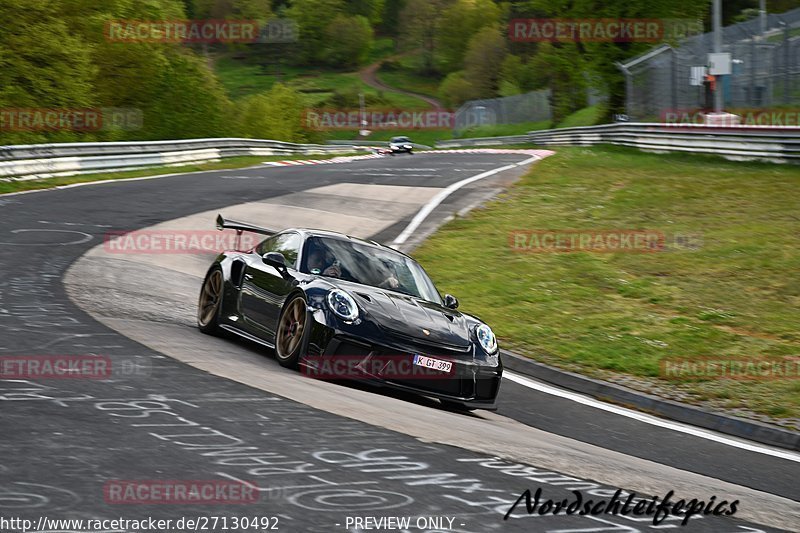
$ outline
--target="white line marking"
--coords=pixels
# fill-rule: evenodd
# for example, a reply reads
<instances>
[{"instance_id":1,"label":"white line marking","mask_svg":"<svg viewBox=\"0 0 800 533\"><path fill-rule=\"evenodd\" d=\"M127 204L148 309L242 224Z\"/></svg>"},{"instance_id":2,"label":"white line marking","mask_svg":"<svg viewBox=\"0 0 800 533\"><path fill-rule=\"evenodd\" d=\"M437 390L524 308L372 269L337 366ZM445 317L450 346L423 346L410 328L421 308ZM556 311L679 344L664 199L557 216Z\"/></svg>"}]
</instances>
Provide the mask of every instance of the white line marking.
<instances>
[{"instance_id":1,"label":"white line marking","mask_svg":"<svg viewBox=\"0 0 800 533\"><path fill-rule=\"evenodd\" d=\"M630 418L652 425L691 435L745 450L772 456L800 463L800 455L788 451L784 451L749 443L720 435L712 432L669 421L628 409L616 406L576 393L571 392L543 383L537 382L512 372L504 371L503 377L528 388L570 400L585 405Z\"/></svg>"},{"instance_id":2,"label":"white line marking","mask_svg":"<svg viewBox=\"0 0 800 533\"><path fill-rule=\"evenodd\" d=\"M522 166L542 158L538 156L533 156L519 163L508 165L481 173L452 184L432 198L425 206L423 206L404 230L392 243L393 247L405 243L405 242L439 204L456 191L464 186L479 180L513 168L518 166Z\"/></svg>"},{"instance_id":3,"label":"white line marking","mask_svg":"<svg viewBox=\"0 0 800 533\"><path fill-rule=\"evenodd\" d=\"M7 197L39 193L57 190L69 189L78 187L127 182L148 180L180 176L187 176L196 174L215 173L223 173L258 169L264 166L288 166L298 164L293 162L265 162L258 165L233 169L204 170L200 171L184 172L178 172L166 174L161 174L139 177L110 179L82 182L45 188L5 193L0 193L0 199ZM350 162L347 156L338 156L328 160L317 160L328 162ZM372 154L364 156L350 156L355 157L373 158ZM123 169L118 172L124 172L129 171ZM69 177L82 174L73 174L67 177ZM340 157L346 160L336 160ZM108 172L112 173L115 171L111 170Z\"/></svg>"}]
</instances>

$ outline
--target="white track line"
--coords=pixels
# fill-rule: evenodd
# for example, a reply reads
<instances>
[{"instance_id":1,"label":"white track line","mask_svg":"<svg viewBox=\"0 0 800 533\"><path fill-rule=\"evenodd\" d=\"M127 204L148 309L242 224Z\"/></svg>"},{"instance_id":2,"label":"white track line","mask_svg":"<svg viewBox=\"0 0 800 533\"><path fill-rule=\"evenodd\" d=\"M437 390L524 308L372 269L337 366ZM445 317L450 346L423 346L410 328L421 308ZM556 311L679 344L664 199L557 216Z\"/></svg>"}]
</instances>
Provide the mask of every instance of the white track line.
<instances>
[{"instance_id":1,"label":"white track line","mask_svg":"<svg viewBox=\"0 0 800 533\"><path fill-rule=\"evenodd\" d=\"M537 382L515 373L504 371L503 377L528 388L563 398L585 405L630 418L652 425L691 435L708 440L734 447L796 462L800 462L800 454L780 450L754 444L727 437L708 431L669 421L639 412L616 406L576 393L571 392L543 383Z\"/></svg>"},{"instance_id":2,"label":"white track line","mask_svg":"<svg viewBox=\"0 0 800 533\"><path fill-rule=\"evenodd\" d=\"M443 190L435 196L424 206L420 210L404 230L392 243L393 247L404 243L439 204L456 191L464 186L476 181L519 166L522 166L541 159L540 156L535 155L519 163L508 165L478 174L455 183Z\"/></svg>"}]
</instances>

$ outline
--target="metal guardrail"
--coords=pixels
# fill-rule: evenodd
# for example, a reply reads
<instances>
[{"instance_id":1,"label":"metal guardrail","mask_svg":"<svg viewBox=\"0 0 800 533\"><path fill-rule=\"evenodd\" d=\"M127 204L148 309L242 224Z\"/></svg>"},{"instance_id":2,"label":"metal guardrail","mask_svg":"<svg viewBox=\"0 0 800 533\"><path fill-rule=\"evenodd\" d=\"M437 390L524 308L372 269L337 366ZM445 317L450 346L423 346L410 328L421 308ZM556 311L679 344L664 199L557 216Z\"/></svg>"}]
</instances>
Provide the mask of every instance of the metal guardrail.
<instances>
[{"instance_id":1,"label":"metal guardrail","mask_svg":"<svg viewBox=\"0 0 800 533\"><path fill-rule=\"evenodd\" d=\"M749 126L721 127L698 125L673 125L657 123L616 123L603 125L534 131L522 136L466 139L438 142L437 148L497 145L523 142L536 145L559 146L610 144L628 146L655 153L683 152L719 155L731 160L762 160L800 163L800 127Z\"/></svg>"},{"instance_id":2,"label":"metal guardrail","mask_svg":"<svg viewBox=\"0 0 800 533\"><path fill-rule=\"evenodd\" d=\"M456 139L452 140L436 141L436 148L452 148L476 146L492 146L514 144L525 144L530 143L529 135L524 135L478 138Z\"/></svg>"},{"instance_id":3,"label":"metal guardrail","mask_svg":"<svg viewBox=\"0 0 800 533\"><path fill-rule=\"evenodd\" d=\"M354 140L353 141L347 140L330 140L326 141L328 145L344 145L362 147L388 147L390 141L376 141ZM412 142L413 149L424 150L432 149L431 146L416 143Z\"/></svg>"},{"instance_id":4,"label":"metal guardrail","mask_svg":"<svg viewBox=\"0 0 800 533\"><path fill-rule=\"evenodd\" d=\"M0 146L0 180L17 179L34 179L46 177L93 173L106 171L133 170L157 166L174 166L217 161L227 157L246 156L266 156L290 154L320 155L352 152L366 149L350 145L327 145L299 144L268 140L231 138L167 141L83 143L70 143Z\"/></svg>"},{"instance_id":5,"label":"metal guardrail","mask_svg":"<svg viewBox=\"0 0 800 533\"><path fill-rule=\"evenodd\" d=\"M131 170L159 166L175 166L214 161L237 156L266 156L290 154L335 154L369 149L354 143L321 145L289 143L271 140L223 138L168 141L89 143L69 143L30 145L0 146L0 180L25 179L120 170ZM530 144L547 146L609 144L629 146L652 152L683 152L712 154L735 160L762 160L800 163L800 127L743 126L731 127L713 127L697 125L673 125L653 123L615 123L604 125L536 131L523 135L441 141L436 143L437 148L492 146L511 144Z\"/></svg>"}]
</instances>

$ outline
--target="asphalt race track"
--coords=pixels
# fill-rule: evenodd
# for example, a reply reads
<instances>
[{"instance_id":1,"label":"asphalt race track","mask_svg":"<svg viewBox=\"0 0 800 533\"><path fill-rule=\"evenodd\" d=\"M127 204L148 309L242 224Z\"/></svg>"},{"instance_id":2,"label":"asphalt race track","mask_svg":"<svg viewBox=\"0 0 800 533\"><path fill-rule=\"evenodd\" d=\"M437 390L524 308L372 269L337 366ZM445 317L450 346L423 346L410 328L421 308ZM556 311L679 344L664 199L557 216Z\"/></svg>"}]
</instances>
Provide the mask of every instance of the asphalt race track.
<instances>
[{"instance_id":1,"label":"asphalt race track","mask_svg":"<svg viewBox=\"0 0 800 533\"><path fill-rule=\"evenodd\" d=\"M31 519L40 531L80 531L78 527L56 527L39 519L172 519L206 517L271 517L277 531L324 532L368 530L354 526L353 518L412 517L407 531L479 533L496 531L587 532L630 532L666 529L727 532L800 531L800 455L759 445L750 451L718 441L659 427L535 390L505 379L497 412L454 413L440 408L437 402L357 385L314 381L279 367L269 351L243 341L205 337L193 325L200 279L211 260L207 255L110 253L104 243L106 233L151 228L212 230L214 212L270 226L300 225L337 229L391 243L425 203L447 186L471 176L527 160L529 156L509 154L420 154L327 165L255 168L113 182L0 197L0 356L103 355L113 361L110 379L0 379L0 516ZM741 500L735 517L696 516L685 526L674 516L654 527L652 517L527 514L521 504L507 521L502 518L524 490L542 488L543 500L574 500L573 488L588 498L610 498L618 488L647 499L675 490L677 499ZM108 486L128 480L206 480L242 482L258 496L250 505L180 505L120 503L109 497ZM412 246L450 215L488 198L528 168L516 167L470 184L447 198L408 241ZM135 531L129 528L107 528L104 533Z\"/></svg>"}]
</instances>

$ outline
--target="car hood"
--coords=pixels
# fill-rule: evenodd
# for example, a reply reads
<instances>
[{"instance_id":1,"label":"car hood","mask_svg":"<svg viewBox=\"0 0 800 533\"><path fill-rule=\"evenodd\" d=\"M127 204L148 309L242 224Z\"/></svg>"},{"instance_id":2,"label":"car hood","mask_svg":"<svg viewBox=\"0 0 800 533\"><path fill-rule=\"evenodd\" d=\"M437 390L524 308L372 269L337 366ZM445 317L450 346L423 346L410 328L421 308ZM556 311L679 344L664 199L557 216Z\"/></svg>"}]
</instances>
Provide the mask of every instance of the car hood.
<instances>
[{"instance_id":1,"label":"car hood","mask_svg":"<svg viewBox=\"0 0 800 533\"><path fill-rule=\"evenodd\" d=\"M469 328L465 316L457 311L417 298L372 287L359 286L348 288L354 295L358 303L381 328L413 339L420 342L439 344L454 348L465 349L471 344Z\"/></svg>"}]
</instances>

